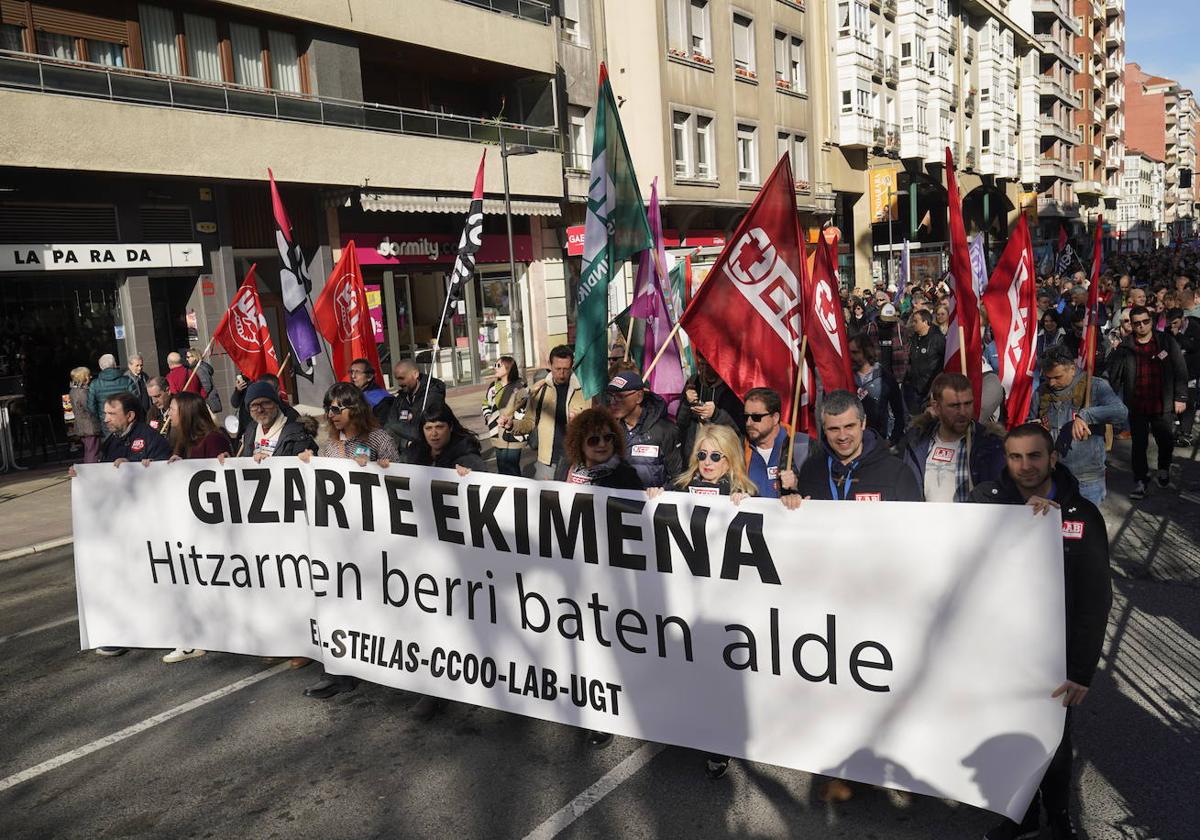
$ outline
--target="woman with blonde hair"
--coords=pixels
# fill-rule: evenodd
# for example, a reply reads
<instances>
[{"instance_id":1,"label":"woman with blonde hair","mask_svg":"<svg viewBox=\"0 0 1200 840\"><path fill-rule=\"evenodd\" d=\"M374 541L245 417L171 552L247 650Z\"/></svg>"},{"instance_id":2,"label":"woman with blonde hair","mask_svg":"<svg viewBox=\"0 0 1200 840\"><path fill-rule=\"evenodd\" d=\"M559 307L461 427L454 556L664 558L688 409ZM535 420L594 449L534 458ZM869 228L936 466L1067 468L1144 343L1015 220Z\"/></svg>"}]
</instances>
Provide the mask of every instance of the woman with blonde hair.
<instances>
[{"instance_id":1,"label":"woman with blonde hair","mask_svg":"<svg viewBox=\"0 0 1200 840\"><path fill-rule=\"evenodd\" d=\"M101 420L89 409L88 386L92 378L89 367L81 366L71 370L69 394L74 421L73 434L81 440L84 456L83 462L88 464L99 462L100 446Z\"/></svg>"},{"instance_id":2,"label":"woman with blonde hair","mask_svg":"<svg viewBox=\"0 0 1200 840\"><path fill-rule=\"evenodd\" d=\"M729 427L716 424L702 424L691 452L688 466L673 483L676 489L700 495L729 495L735 504L758 491L756 486L749 478L743 455L743 446L735 431Z\"/></svg>"}]
</instances>

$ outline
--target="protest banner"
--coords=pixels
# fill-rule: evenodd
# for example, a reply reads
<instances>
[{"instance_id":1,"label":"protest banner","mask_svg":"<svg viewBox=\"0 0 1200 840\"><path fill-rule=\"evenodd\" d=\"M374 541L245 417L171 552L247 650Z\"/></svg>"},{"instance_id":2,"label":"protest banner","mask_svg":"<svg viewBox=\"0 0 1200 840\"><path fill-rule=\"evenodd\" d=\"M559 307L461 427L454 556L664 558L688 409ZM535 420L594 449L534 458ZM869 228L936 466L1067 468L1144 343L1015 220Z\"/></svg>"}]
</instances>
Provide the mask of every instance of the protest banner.
<instances>
[{"instance_id":1,"label":"protest banner","mask_svg":"<svg viewBox=\"0 0 1200 840\"><path fill-rule=\"evenodd\" d=\"M649 502L644 494L398 465L360 468L344 460L271 458L124 466L78 465L72 495L81 644L160 648L181 646L259 655L312 657L334 673L528 716L957 800L1020 819L1061 737L1064 710L1049 694L1065 677L1062 526L1057 510L1038 518L1029 507L890 503L855 505L811 501L789 512L776 501L751 499L736 507L729 499L668 492ZM938 533L941 551L929 551L928 534Z\"/></svg>"}]
</instances>

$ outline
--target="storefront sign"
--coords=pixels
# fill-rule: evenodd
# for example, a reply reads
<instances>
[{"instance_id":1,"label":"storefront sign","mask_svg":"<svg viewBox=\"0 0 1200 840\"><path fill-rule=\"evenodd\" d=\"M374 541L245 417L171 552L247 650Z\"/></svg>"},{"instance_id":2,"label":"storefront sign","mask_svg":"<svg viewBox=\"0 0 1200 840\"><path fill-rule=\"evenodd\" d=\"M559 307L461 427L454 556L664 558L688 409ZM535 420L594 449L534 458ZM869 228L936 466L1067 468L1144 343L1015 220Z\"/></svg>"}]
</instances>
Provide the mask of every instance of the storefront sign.
<instances>
[{"instance_id":1,"label":"storefront sign","mask_svg":"<svg viewBox=\"0 0 1200 840\"><path fill-rule=\"evenodd\" d=\"M386 235L375 233L344 233L341 240L343 248L351 239L356 243L359 265L453 265L460 236L444 234L408 234ZM484 235L481 247L476 258L477 264L492 263L507 263L509 258L507 237L503 235ZM513 257L518 262L530 262L534 259L532 237L526 234L513 236Z\"/></svg>"},{"instance_id":2,"label":"storefront sign","mask_svg":"<svg viewBox=\"0 0 1200 840\"><path fill-rule=\"evenodd\" d=\"M384 329L384 318L382 308L382 286L375 284L365 284L364 287L373 330L375 343L380 344L384 343L386 339Z\"/></svg>"},{"instance_id":3,"label":"storefront sign","mask_svg":"<svg viewBox=\"0 0 1200 840\"><path fill-rule=\"evenodd\" d=\"M726 243L726 237L723 231L709 230L701 230L689 232L686 237L680 237L678 230L667 229L663 235L665 248L684 248L723 247ZM584 225L567 227L567 250L568 256L581 256L583 252L583 239Z\"/></svg>"},{"instance_id":4,"label":"storefront sign","mask_svg":"<svg viewBox=\"0 0 1200 840\"><path fill-rule=\"evenodd\" d=\"M883 222L898 218L898 177L900 170L897 166L870 170L869 175L870 211L872 222Z\"/></svg>"},{"instance_id":5,"label":"storefront sign","mask_svg":"<svg viewBox=\"0 0 1200 840\"><path fill-rule=\"evenodd\" d=\"M199 267L203 265L203 253L199 243L93 244L40 244L14 244L0 246L0 272L118 269L141 268L172 268Z\"/></svg>"}]
</instances>

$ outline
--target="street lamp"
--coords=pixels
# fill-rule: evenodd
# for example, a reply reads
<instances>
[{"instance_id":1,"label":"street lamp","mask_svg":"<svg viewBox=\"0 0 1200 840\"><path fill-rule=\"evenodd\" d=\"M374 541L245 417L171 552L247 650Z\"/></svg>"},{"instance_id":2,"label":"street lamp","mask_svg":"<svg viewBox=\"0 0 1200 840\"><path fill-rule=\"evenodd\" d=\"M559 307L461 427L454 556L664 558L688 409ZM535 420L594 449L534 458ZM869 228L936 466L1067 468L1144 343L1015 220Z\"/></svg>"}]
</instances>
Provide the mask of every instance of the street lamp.
<instances>
[{"instance_id":1,"label":"street lamp","mask_svg":"<svg viewBox=\"0 0 1200 840\"><path fill-rule=\"evenodd\" d=\"M885 287L890 286L892 279L892 262L894 245L893 238L893 220L892 215L893 197L898 198L910 194L907 190L894 191L889 182L887 196L887 222L889 238L889 246Z\"/></svg>"},{"instance_id":2,"label":"street lamp","mask_svg":"<svg viewBox=\"0 0 1200 840\"><path fill-rule=\"evenodd\" d=\"M499 134L501 152L507 239L510 269L509 294L511 332L513 348L513 355L519 370L525 374L523 318L519 286L516 274L508 160L509 156L522 156L536 154L539 150L531 146L518 144L508 145L504 138L504 127L499 125Z\"/></svg>"}]
</instances>

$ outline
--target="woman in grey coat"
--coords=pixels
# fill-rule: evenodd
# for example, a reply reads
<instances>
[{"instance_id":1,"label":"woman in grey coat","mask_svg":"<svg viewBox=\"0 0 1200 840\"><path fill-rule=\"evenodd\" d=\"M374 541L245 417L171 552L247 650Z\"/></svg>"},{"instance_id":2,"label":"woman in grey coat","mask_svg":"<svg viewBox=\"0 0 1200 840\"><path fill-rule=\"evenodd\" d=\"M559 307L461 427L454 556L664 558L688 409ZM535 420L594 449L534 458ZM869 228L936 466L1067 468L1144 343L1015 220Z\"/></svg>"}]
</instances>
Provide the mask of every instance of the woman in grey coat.
<instances>
[{"instance_id":1,"label":"woman in grey coat","mask_svg":"<svg viewBox=\"0 0 1200 840\"><path fill-rule=\"evenodd\" d=\"M90 369L85 366L73 368L70 374L70 383L69 393L74 419L74 434L80 438L84 452L84 463L97 463L99 459L101 421L89 408L89 384L91 380Z\"/></svg>"}]
</instances>

